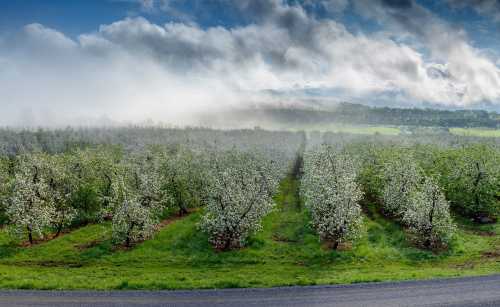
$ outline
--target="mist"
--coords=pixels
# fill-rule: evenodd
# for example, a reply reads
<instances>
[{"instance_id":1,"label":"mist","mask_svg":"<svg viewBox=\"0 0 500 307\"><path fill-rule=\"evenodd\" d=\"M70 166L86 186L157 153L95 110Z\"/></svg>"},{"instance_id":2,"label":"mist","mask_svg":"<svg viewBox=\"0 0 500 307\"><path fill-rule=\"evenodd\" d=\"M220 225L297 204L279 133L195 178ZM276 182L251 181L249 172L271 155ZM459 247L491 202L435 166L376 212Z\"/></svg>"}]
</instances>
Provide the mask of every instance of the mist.
<instances>
[{"instance_id":1,"label":"mist","mask_svg":"<svg viewBox=\"0 0 500 307\"><path fill-rule=\"evenodd\" d=\"M54 29L38 23L31 23L16 31L0 34L0 126L96 126L151 122L183 126L203 124L202 115L265 106L310 106L305 93L313 89L333 104L345 100L369 104L386 103L404 107L431 104L443 107L473 108L486 102L495 105L500 104L500 58L473 45L465 32L452 27L423 7L412 1L405 6L388 5L385 1L319 1L316 5L322 5L333 14L340 14L351 5L360 15L379 24L383 29L374 33L352 30L338 20L318 16L310 10L311 2L291 4L276 0L226 2L246 23L234 26L201 26L196 23L196 16L163 24L156 24L141 16L128 17L73 37L65 34L63 29ZM147 10L159 10L158 14L169 14L168 8L149 1ZM269 91L276 93L299 93L298 97L272 96ZM408 22L403 23L401 17L406 16Z\"/></svg>"}]
</instances>

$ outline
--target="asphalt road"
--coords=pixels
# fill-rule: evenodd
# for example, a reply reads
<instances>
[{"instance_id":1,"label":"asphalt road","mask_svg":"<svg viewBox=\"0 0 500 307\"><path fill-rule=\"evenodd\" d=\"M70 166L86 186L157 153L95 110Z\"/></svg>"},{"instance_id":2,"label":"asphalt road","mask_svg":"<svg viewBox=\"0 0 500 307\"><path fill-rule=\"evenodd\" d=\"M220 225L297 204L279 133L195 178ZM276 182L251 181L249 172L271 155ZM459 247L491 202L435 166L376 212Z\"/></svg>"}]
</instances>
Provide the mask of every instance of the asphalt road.
<instances>
[{"instance_id":1,"label":"asphalt road","mask_svg":"<svg viewBox=\"0 0 500 307\"><path fill-rule=\"evenodd\" d=\"M14 307L23 306L112 306L385 306L500 306L500 275L495 276L421 281L372 283L334 286L291 287L263 289L237 289L215 290L181 291L112 291L108 292L76 291L0 291L0 306L10 306Z\"/></svg>"}]
</instances>

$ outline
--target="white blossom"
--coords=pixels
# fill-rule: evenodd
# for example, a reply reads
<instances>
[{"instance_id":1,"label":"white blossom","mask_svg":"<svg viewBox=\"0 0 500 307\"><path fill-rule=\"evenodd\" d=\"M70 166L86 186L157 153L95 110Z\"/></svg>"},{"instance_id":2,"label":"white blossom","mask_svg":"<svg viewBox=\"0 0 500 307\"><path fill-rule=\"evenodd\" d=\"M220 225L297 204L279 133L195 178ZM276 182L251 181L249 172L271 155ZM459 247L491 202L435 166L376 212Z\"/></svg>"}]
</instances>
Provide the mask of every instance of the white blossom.
<instances>
[{"instance_id":1,"label":"white blossom","mask_svg":"<svg viewBox=\"0 0 500 307\"><path fill-rule=\"evenodd\" d=\"M313 226L319 234L321 239L332 242L334 248L337 248L338 244L349 240L353 240L359 237L361 233L362 223L361 208L358 202L360 201L363 195L356 181L356 169L352 160L345 154L337 152L333 147L323 146L320 149L307 152L304 158L304 174L302 182L302 192L305 198L305 203L311 213L312 221Z\"/></svg>"},{"instance_id":2,"label":"white blossom","mask_svg":"<svg viewBox=\"0 0 500 307\"><path fill-rule=\"evenodd\" d=\"M112 233L113 241L118 244L124 244L129 247L132 243L144 240L150 238L154 232L157 221L150 209L145 207L136 199L132 199L130 200L124 200L117 208L113 216L112 229Z\"/></svg>"},{"instance_id":3,"label":"white blossom","mask_svg":"<svg viewBox=\"0 0 500 307\"><path fill-rule=\"evenodd\" d=\"M383 192L383 206L385 211L397 217L401 217L405 212L409 202L409 198L411 194L415 189L421 180L421 172L411 156L407 155L408 156L399 156L391 160L385 165L384 170L385 184Z\"/></svg>"},{"instance_id":4,"label":"white blossom","mask_svg":"<svg viewBox=\"0 0 500 307\"><path fill-rule=\"evenodd\" d=\"M209 166L207 162L206 154L197 154L192 151L182 147L169 154L165 155L162 167L162 178L165 188L171 196L171 206L178 207L180 216L188 213L188 208L193 207L200 206L202 201L202 196L203 187L205 183L207 170Z\"/></svg>"},{"instance_id":5,"label":"white blossom","mask_svg":"<svg viewBox=\"0 0 500 307\"><path fill-rule=\"evenodd\" d=\"M13 233L19 235L23 235L27 232L30 243L34 242L34 235L42 236L45 232L46 228L50 226L54 216L55 210L48 183L42 175L44 166L43 157L37 155L19 156L18 163L18 169L14 177L12 184L13 193L7 205L6 211Z\"/></svg>"},{"instance_id":6,"label":"white blossom","mask_svg":"<svg viewBox=\"0 0 500 307\"><path fill-rule=\"evenodd\" d=\"M54 207L54 212L51 223L56 229L56 236L59 235L63 228L69 225L76 216L77 210L72 207L71 199L77 188L73 174L69 168L68 159L68 155L56 155L45 157L45 164L43 175L48 185L49 191L49 196Z\"/></svg>"},{"instance_id":7,"label":"white blossom","mask_svg":"<svg viewBox=\"0 0 500 307\"><path fill-rule=\"evenodd\" d=\"M261 219L273 209L272 196L277 185L271 163L259 155L233 151L214 153L211 170L207 175L206 204L205 213L200 224L202 230L208 233L210 241L215 248L223 250L242 247L250 234L261 229Z\"/></svg>"},{"instance_id":8,"label":"white blossom","mask_svg":"<svg viewBox=\"0 0 500 307\"><path fill-rule=\"evenodd\" d=\"M427 176L421 185L418 190L413 191L410 197L408 205L403 216L403 220L408 227L410 231L417 239L420 244L427 248L434 248L446 243L450 240L455 228L449 210L449 205L439 187L433 178Z\"/></svg>"},{"instance_id":9,"label":"white blossom","mask_svg":"<svg viewBox=\"0 0 500 307\"><path fill-rule=\"evenodd\" d=\"M161 212L170 201L170 197L163 188L163 179L161 169L161 162L165 159L164 155L157 151L149 151L132 157L124 167L124 177L126 180L129 188L136 197L142 206L151 210L156 214L160 214Z\"/></svg>"},{"instance_id":10,"label":"white blossom","mask_svg":"<svg viewBox=\"0 0 500 307\"><path fill-rule=\"evenodd\" d=\"M5 221L5 212L10 195L11 187L10 182L12 179L9 173L8 166L8 160L0 158L0 225Z\"/></svg>"},{"instance_id":11,"label":"white blossom","mask_svg":"<svg viewBox=\"0 0 500 307\"><path fill-rule=\"evenodd\" d=\"M168 195L163 190L161 186L160 163L154 152L150 152L143 155L136 156L122 166L122 170L113 185L113 200L115 204L112 223L112 234L114 243L123 244L129 246L133 243L150 238L154 232L155 228L159 221L159 217L163 209L168 202Z\"/></svg>"},{"instance_id":12,"label":"white blossom","mask_svg":"<svg viewBox=\"0 0 500 307\"><path fill-rule=\"evenodd\" d=\"M500 202L498 198L498 191L500 191L500 157L499 152L488 146L475 145L467 147L459 151L446 185L450 192L451 200L459 206L464 213L479 220L484 217L493 217L500 214Z\"/></svg>"}]
</instances>

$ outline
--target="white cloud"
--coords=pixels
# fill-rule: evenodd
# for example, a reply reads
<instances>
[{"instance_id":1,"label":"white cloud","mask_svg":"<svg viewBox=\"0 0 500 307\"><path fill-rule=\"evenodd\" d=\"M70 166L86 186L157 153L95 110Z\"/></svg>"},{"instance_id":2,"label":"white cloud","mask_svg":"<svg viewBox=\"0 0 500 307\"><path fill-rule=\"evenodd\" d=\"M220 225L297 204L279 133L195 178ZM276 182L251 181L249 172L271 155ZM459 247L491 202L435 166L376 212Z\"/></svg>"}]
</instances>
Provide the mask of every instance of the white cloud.
<instances>
[{"instance_id":1,"label":"white cloud","mask_svg":"<svg viewBox=\"0 0 500 307\"><path fill-rule=\"evenodd\" d=\"M76 41L55 30L36 24L26 26L23 31L14 37L0 41L0 63L6 63L0 71L0 93L2 109L0 124L15 124L21 114L30 111L38 117L36 124L63 124L74 123L75 118L98 118L105 114L116 120L138 121L147 118L185 124L191 112L256 102L264 98L259 94L263 89L286 90L301 88L338 88L354 97L375 97L393 92L398 94L398 99L413 105L419 101L447 105L462 106L489 101L498 103L500 95L500 77L498 65L467 43L465 35L452 30L418 7L416 13L429 23L418 32L411 32L401 24L391 12L381 10L376 5L367 17L375 18L401 37L409 32L430 51L431 56L424 56L419 48L392 39L388 36L356 34L351 33L341 24L332 20L319 20L307 14L302 7L284 5L279 0L238 1L243 10L255 13L266 11L255 23L235 28L215 27L204 29L196 25L177 22L158 26L142 18L128 18L99 28L96 32L83 34Z\"/></svg>"},{"instance_id":2,"label":"white cloud","mask_svg":"<svg viewBox=\"0 0 500 307\"><path fill-rule=\"evenodd\" d=\"M481 50L474 47L468 42L467 34L461 29L450 26L426 9L411 0L401 2L405 5L395 5L393 1L377 0L373 1L363 0L354 0L358 10L367 17L374 19L391 30L392 34L403 36L410 35L429 53L427 67L440 63L446 64L447 70L447 78L425 80L423 88L429 90L430 102L460 106L466 106L487 101L495 103L500 103L500 71L493 60ZM414 97L419 96L414 93Z\"/></svg>"}]
</instances>

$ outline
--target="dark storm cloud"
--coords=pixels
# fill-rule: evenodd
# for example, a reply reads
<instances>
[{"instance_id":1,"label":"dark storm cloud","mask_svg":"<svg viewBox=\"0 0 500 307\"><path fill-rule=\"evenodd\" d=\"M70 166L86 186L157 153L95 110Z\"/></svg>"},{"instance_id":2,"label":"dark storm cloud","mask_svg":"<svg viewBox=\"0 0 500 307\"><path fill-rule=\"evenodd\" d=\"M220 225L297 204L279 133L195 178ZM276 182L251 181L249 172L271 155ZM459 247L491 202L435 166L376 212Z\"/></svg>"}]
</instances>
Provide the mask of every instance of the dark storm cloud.
<instances>
[{"instance_id":1,"label":"dark storm cloud","mask_svg":"<svg viewBox=\"0 0 500 307\"><path fill-rule=\"evenodd\" d=\"M389 29L392 34L403 36L410 34L415 38L417 42L423 45L431 51L437 53L441 50L445 53L451 48L455 47L457 42L461 42L466 40L465 33L459 29L445 23L432 12L412 0L406 0L402 1L396 0L353 0L358 12L363 16L375 20L380 24Z\"/></svg>"},{"instance_id":2,"label":"dark storm cloud","mask_svg":"<svg viewBox=\"0 0 500 307\"><path fill-rule=\"evenodd\" d=\"M238 1L218 0L234 7L245 18L252 21L248 26L233 29L218 27L203 29L199 26L174 23L161 27L151 24L143 19L129 19L105 26L101 28L100 34L114 43L150 54L171 68L176 67L181 71L202 69L211 69L222 62L238 63L242 68L252 65L256 58L261 58L275 69L280 71L295 70L302 70L307 71L308 67L290 56L289 50L293 48L302 50L302 53L317 58L323 58L327 57L322 46L323 38L322 34L327 23L319 21L308 15L301 5L286 5L280 0L244 0ZM278 41L272 36L279 35Z\"/></svg>"},{"instance_id":3,"label":"dark storm cloud","mask_svg":"<svg viewBox=\"0 0 500 307\"><path fill-rule=\"evenodd\" d=\"M411 8L413 5L413 1L411 0L381 0L382 4L392 8L397 8L404 9Z\"/></svg>"},{"instance_id":4,"label":"dark storm cloud","mask_svg":"<svg viewBox=\"0 0 500 307\"><path fill-rule=\"evenodd\" d=\"M312 48L316 47L311 43L315 43L311 39L312 35L311 35L318 23L315 19L308 15L301 5L285 5L281 0L242 0L240 1L235 1L235 5L239 8L242 13L255 22L270 23L286 31L287 33L294 42L303 46L304 47L310 46Z\"/></svg>"},{"instance_id":5,"label":"dark storm cloud","mask_svg":"<svg viewBox=\"0 0 500 307\"><path fill-rule=\"evenodd\" d=\"M413 0L353 0L359 12L371 18L373 18L386 25L397 26L406 31L419 36L424 36L429 27L435 21L432 15L429 11L418 5L417 6Z\"/></svg>"}]
</instances>

